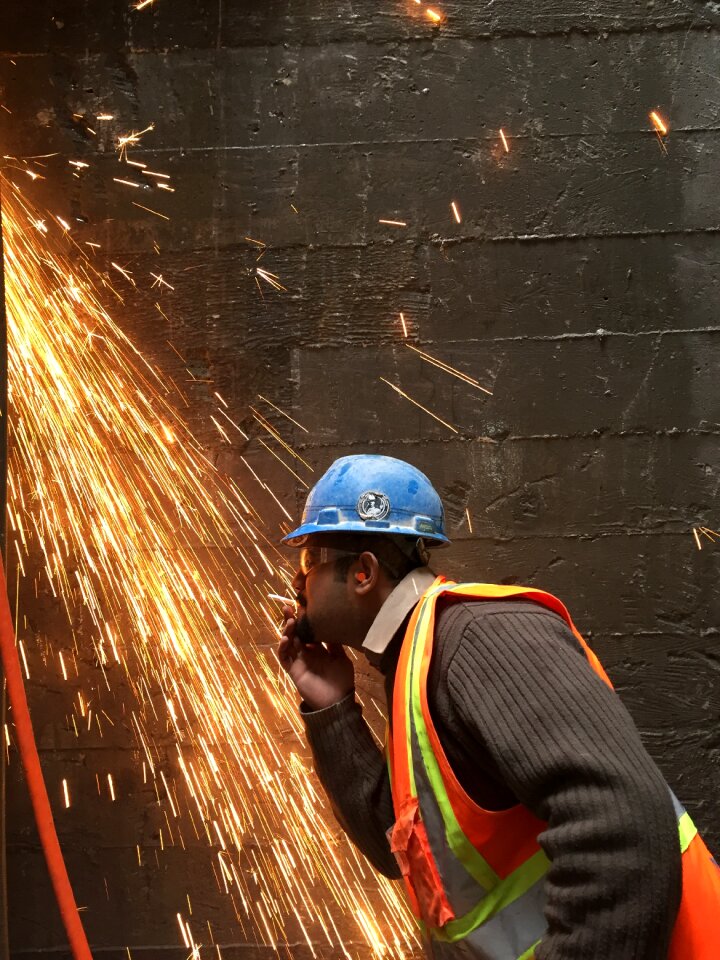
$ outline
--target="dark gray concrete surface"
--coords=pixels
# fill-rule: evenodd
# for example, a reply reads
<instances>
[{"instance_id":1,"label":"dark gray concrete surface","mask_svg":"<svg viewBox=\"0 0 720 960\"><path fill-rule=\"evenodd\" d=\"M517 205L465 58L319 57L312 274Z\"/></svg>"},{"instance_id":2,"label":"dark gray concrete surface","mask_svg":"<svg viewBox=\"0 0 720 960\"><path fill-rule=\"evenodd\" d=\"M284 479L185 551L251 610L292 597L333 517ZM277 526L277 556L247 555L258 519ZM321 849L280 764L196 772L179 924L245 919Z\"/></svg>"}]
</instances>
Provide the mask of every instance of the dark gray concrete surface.
<instances>
[{"instance_id":1,"label":"dark gray concrete surface","mask_svg":"<svg viewBox=\"0 0 720 960\"><path fill-rule=\"evenodd\" d=\"M190 406L184 413L220 468L248 486L243 453L296 512L304 493L260 447L247 410L261 392L308 427L307 435L270 416L318 471L339 455L370 450L408 458L429 474L446 500L453 547L443 557L444 571L457 577L536 584L560 595L604 662L666 777L718 851L720 543L698 552L690 530L696 523L718 528L719 339L718 307L720 131L719 6L699 0L437 3L447 20L433 27L410 0L161 0L139 12L126 1L44 0L31 5L5 0L0 18L0 152L16 155L48 154L48 178L33 193L139 276L156 269L176 288L160 295L167 321L157 319L158 290L125 288L120 323L150 359L176 378L185 376L170 339L196 376L213 384L186 384ZM212 920L227 957L270 957L268 950L245 946L228 904L217 892L205 843L159 851L156 794L138 778L136 745L122 719L105 737L72 738L65 729L69 687L43 671L47 646L63 642L63 618L29 588L21 590L21 610L32 622L30 701L52 796L70 770L91 795L96 771L116 770L122 803L94 802L57 812L61 838L97 956L182 957L174 915L189 890L196 914ZM17 957L62 956L63 942L14 750L8 800L12 948ZM174 195L149 188L136 198L118 185L117 135L152 124L131 156L173 176ZM398 313L404 311L412 342L494 389L491 399L422 362L402 341ZM219 390L253 438L244 447L223 445L209 422ZM255 250L247 235L268 244L262 266L279 276L287 291L256 288ZM457 428L454 434L389 390L382 375ZM647 119L657 108L672 126L663 150ZM103 111L116 115L92 136L81 119ZM97 684L97 667L88 653L76 686ZM271 535L278 533L281 515L269 500L263 506ZM80 180L70 177L69 157L92 163ZM167 222L130 205L134 199L171 217ZM284 948L282 956L310 957L306 944ZM407 221L402 230L378 224L381 217ZM511 140L507 155L498 140L500 126ZM364 674L362 689L377 693L376 681ZM450 200L461 207L463 223L453 221Z\"/></svg>"}]
</instances>

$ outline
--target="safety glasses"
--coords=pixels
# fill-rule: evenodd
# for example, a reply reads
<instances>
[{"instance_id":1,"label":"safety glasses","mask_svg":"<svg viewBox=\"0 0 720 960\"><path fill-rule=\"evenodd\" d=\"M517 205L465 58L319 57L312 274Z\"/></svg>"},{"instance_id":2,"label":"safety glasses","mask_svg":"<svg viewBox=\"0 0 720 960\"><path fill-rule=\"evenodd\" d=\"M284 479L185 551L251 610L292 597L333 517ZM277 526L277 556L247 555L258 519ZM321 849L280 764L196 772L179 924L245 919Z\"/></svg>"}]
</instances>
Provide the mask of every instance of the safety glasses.
<instances>
[{"instance_id":1,"label":"safety glasses","mask_svg":"<svg viewBox=\"0 0 720 960\"><path fill-rule=\"evenodd\" d=\"M332 562L343 557L356 557L360 554L356 551L351 551L327 547L307 546L300 549L299 562L299 567L302 574L306 577L311 570L323 564Z\"/></svg>"}]
</instances>

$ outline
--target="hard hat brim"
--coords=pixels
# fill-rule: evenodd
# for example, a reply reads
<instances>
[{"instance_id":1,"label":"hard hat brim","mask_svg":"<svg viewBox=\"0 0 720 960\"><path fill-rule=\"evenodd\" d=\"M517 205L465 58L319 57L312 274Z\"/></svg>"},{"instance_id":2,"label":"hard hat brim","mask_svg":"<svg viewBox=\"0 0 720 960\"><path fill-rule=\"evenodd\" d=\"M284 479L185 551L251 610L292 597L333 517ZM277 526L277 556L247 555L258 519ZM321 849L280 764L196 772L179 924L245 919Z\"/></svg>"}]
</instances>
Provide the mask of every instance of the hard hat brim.
<instances>
[{"instance_id":1,"label":"hard hat brim","mask_svg":"<svg viewBox=\"0 0 720 960\"><path fill-rule=\"evenodd\" d=\"M299 547L303 545L307 537L314 534L353 533L394 535L405 536L422 539L437 548L448 545L452 542L444 535L436 532L432 533L421 532L414 527L396 524L382 525L376 521L355 521L342 521L333 525L310 523L303 524L281 539L280 543L293 547Z\"/></svg>"}]
</instances>

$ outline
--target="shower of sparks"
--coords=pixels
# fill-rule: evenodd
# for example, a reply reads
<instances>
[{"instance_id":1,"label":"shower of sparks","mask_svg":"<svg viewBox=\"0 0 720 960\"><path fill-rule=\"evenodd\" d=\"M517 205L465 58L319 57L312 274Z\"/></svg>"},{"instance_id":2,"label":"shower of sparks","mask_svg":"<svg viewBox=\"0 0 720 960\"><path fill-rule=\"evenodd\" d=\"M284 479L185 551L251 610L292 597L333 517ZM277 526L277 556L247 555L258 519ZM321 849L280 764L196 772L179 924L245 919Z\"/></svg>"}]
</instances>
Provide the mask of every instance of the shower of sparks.
<instances>
[{"instance_id":1,"label":"shower of sparks","mask_svg":"<svg viewBox=\"0 0 720 960\"><path fill-rule=\"evenodd\" d=\"M407 223L403 221L386 219L379 219L377 223L393 226L402 227L406 227Z\"/></svg>"},{"instance_id":2,"label":"shower of sparks","mask_svg":"<svg viewBox=\"0 0 720 960\"><path fill-rule=\"evenodd\" d=\"M400 319L403 331L404 337L407 338L408 334L408 332L405 318L403 313L401 311L400 315Z\"/></svg>"},{"instance_id":3,"label":"shower of sparks","mask_svg":"<svg viewBox=\"0 0 720 960\"><path fill-rule=\"evenodd\" d=\"M499 134L504 147L506 153L509 153L509 145L505 134L502 128L499 130Z\"/></svg>"},{"instance_id":4,"label":"shower of sparks","mask_svg":"<svg viewBox=\"0 0 720 960\"><path fill-rule=\"evenodd\" d=\"M455 219L458 224L462 222L460 213L457 205L455 201L451 201L451 208Z\"/></svg>"},{"instance_id":5,"label":"shower of sparks","mask_svg":"<svg viewBox=\"0 0 720 960\"><path fill-rule=\"evenodd\" d=\"M398 394L450 430L457 435L459 430L435 414L427 408L411 397L406 393L386 379L381 377L380 380L388 385Z\"/></svg>"},{"instance_id":6,"label":"shower of sparks","mask_svg":"<svg viewBox=\"0 0 720 960\"><path fill-rule=\"evenodd\" d=\"M425 361L435 366L444 372L451 374L469 385L474 387L480 390L489 396L493 396L493 392L484 387L475 379L463 373L455 368L420 350L410 344L405 344L408 348L418 355Z\"/></svg>"},{"instance_id":7,"label":"shower of sparks","mask_svg":"<svg viewBox=\"0 0 720 960\"><path fill-rule=\"evenodd\" d=\"M70 631L75 649L92 650L100 678L73 696L67 726L79 736L120 708L137 741L144 782L153 782L164 819L160 847L184 846L186 833L205 839L213 852L218 889L232 898L244 937L265 944L328 939L334 956L388 958L415 956L418 946L414 923L395 886L372 872L351 845L339 840L303 756L302 726L292 691L279 674L273 650L280 616L268 593L290 591L290 573L263 532L264 521L248 494L215 467L169 400L174 391L124 334L100 301L113 290L51 217L47 235L32 228L40 216L14 182L2 181L9 376L8 527L19 573L55 597L73 625L81 608L88 627L82 638ZM182 938L199 959L201 939L178 917ZM259 483L289 518L282 504L245 460L249 484ZM339 917L356 926L347 944L336 930ZM106 788L115 800L112 772ZM28 676L22 636L18 643Z\"/></svg>"},{"instance_id":8,"label":"shower of sparks","mask_svg":"<svg viewBox=\"0 0 720 960\"><path fill-rule=\"evenodd\" d=\"M655 130L660 135L665 136L669 133L669 128L663 119L657 111L650 111L649 116Z\"/></svg>"}]
</instances>

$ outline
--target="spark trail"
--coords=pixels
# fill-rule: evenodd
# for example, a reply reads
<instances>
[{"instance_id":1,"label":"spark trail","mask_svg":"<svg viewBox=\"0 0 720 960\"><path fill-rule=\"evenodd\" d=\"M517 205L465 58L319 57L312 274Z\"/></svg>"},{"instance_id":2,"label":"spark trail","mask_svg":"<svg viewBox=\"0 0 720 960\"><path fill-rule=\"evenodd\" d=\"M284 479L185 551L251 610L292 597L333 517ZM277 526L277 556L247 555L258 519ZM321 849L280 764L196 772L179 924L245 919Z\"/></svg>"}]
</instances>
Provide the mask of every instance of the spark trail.
<instances>
[{"instance_id":1,"label":"spark trail","mask_svg":"<svg viewBox=\"0 0 720 960\"><path fill-rule=\"evenodd\" d=\"M288 572L263 531L263 520L244 491L217 471L172 404L172 391L104 308L112 288L49 215L41 216L17 186L7 179L2 182L8 331L10 446L8 509L11 549L23 574L41 557L38 579L64 606L71 624L82 608L92 621L91 637L75 641L93 649L107 692L122 681L132 688L131 722L147 774L153 781L176 843L192 830L212 847L218 888L232 897L246 938L280 949L282 943L305 937L314 956L341 956L408 957L417 947L412 920L394 885L375 876L349 845L338 841L302 756L281 743L280 729L299 743L301 731L293 696L278 677L277 663L255 642L276 636L277 610L268 595L288 591ZM178 917L183 940L199 953L201 920ZM72 713L85 720L93 691L79 692ZM152 739L159 722L171 732L172 749ZM347 930L349 917L356 931L343 943L337 924ZM66 664L60 651L57 670L67 679ZM62 784L66 806L72 793Z\"/></svg>"}]
</instances>

